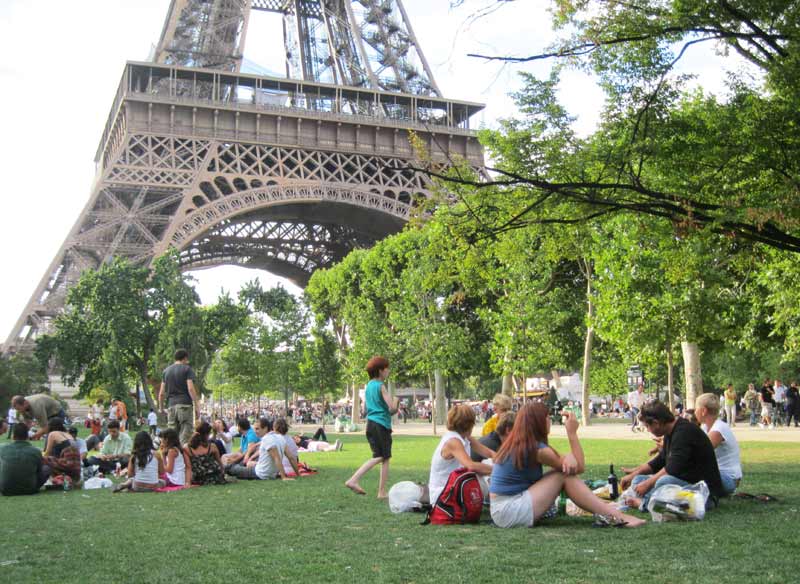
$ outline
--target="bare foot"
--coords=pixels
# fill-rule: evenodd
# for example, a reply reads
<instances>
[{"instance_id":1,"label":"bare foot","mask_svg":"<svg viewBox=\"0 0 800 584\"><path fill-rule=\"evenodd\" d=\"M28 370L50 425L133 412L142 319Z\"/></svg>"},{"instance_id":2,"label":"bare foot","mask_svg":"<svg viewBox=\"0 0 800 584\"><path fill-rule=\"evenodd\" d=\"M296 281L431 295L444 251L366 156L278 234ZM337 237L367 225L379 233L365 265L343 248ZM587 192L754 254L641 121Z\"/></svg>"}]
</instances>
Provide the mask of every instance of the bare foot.
<instances>
[{"instance_id":1,"label":"bare foot","mask_svg":"<svg viewBox=\"0 0 800 584\"><path fill-rule=\"evenodd\" d=\"M366 492L359 484L355 483L350 483L350 481L348 481L344 483L346 487L355 493L361 495L366 495Z\"/></svg>"},{"instance_id":2,"label":"bare foot","mask_svg":"<svg viewBox=\"0 0 800 584\"><path fill-rule=\"evenodd\" d=\"M377 495L377 499L382 500L388 499L388 494L384 493L380 493Z\"/></svg>"},{"instance_id":3,"label":"bare foot","mask_svg":"<svg viewBox=\"0 0 800 584\"><path fill-rule=\"evenodd\" d=\"M620 514L620 519L626 522L625 528L633 528L640 527L646 524L646 520L629 515L625 514Z\"/></svg>"}]
</instances>

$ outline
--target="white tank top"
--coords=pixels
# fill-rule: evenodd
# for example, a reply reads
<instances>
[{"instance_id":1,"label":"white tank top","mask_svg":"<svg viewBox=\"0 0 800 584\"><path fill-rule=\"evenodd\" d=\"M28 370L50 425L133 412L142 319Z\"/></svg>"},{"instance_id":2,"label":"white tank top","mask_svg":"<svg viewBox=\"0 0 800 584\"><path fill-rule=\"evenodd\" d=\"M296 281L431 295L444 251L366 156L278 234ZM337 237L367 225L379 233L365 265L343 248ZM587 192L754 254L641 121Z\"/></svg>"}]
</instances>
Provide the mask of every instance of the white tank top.
<instances>
[{"instance_id":1,"label":"white tank top","mask_svg":"<svg viewBox=\"0 0 800 584\"><path fill-rule=\"evenodd\" d=\"M186 469L184 459L183 452L179 450L177 455L174 461L172 473L166 472L167 477L172 484L178 486L185 486L186 479L185 470Z\"/></svg>"},{"instance_id":2,"label":"white tank top","mask_svg":"<svg viewBox=\"0 0 800 584\"><path fill-rule=\"evenodd\" d=\"M742 479L742 471L740 459L740 451L738 442L733 432L728 424L718 419L717 419L709 430L704 424L703 429L707 434L714 430L721 434L723 441L716 447L715 452L720 473L726 475L730 476L734 479Z\"/></svg>"},{"instance_id":3,"label":"white tank top","mask_svg":"<svg viewBox=\"0 0 800 584\"><path fill-rule=\"evenodd\" d=\"M136 460L134 458L134 469L135 473L134 478L134 482L142 484L154 484L158 483L158 460L155 452L152 452L152 457L146 465L145 468L141 468Z\"/></svg>"},{"instance_id":4,"label":"white tank top","mask_svg":"<svg viewBox=\"0 0 800 584\"><path fill-rule=\"evenodd\" d=\"M471 454L471 448L470 441L454 431L447 431L442 437L432 457L430 474L429 479L429 491L431 504L435 503L445 486L447 482L449 475L455 470L462 467L461 463L455 458L449 459L444 459L441 455L442 448L448 441L455 438L462 443L466 451L468 458Z\"/></svg>"}]
</instances>

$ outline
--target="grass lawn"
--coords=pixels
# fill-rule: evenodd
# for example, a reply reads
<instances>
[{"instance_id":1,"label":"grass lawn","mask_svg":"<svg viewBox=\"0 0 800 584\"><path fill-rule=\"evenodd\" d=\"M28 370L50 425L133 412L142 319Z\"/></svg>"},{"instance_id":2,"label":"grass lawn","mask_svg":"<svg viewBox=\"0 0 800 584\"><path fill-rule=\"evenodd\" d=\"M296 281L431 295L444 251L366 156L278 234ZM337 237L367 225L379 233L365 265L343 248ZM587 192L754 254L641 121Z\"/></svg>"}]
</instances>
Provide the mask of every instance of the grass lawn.
<instances>
[{"instance_id":1,"label":"grass lawn","mask_svg":"<svg viewBox=\"0 0 800 584\"><path fill-rule=\"evenodd\" d=\"M300 457L321 473L292 482L254 481L161 494L113 494L108 490L52 492L26 497L0 498L0 572L3 582L128 582L184 584L191 582L470 582L715 582L797 582L797 527L800 521L800 444L744 442L745 479L741 490L776 495L781 502L768 504L738 500L726 501L702 522L691 524L651 524L636 530L591 528L591 519L559 517L533 529L502 530L488 525L451 527L420 526L421 514L392 515L387 504L374 499L378 476L376 468L362 482L371 495L359 498L341 485L370 452L363 435L344 436L344 452L305 454ZM397 436L394 441L391 483L403 480L427 481L428 464L437 440L431 437ZM604 478L612 461L617 467L643 461L647 442L596 440L584 443L589 467L585 477ZM563 449L566 442L554 440L554 447Z\"/></svg>"}]
</instances>

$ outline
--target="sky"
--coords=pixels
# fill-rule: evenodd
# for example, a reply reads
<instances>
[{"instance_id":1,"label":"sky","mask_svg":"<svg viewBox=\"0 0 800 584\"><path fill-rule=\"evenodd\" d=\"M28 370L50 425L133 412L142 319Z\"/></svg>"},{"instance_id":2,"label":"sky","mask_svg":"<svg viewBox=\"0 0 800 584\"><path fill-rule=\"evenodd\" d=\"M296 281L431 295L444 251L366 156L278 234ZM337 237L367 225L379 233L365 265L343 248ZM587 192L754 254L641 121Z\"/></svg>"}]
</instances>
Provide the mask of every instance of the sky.
<instances>
[{"instance_id":1,"label":"sky","mask_svg":"<svg viewBox=\"0 0 800 584\"><path fill-rule=\"evenodd\" d=\"M1 0L0 5L0 172L2 179L0 225L0 271L4 285L0 294L0 342L4 341L90 197L95 172L93 159L126 60L145 61L158 40L170 0L81 0L73 3L60 0ZM451 9L449 0L403 0L415 32L445 97L485 103L487 108L472 120L474 126L494 127L499 118L514 116L514 103L508 94L520 88L518 72L524 70L546 78L550 65L546 61L527 66L503 66L466 57L469 52L523 55L540 51L554 39L543 0L508 2L498 11L473 21L469 18L493 0L466 0L460 8ZM582 73L569 72L562 76L559 98L576 119L577 132L587 135L596 124L604 97L592 78ZM222 288L235 293L243 283L257 276L268 287L280 280L266 273L230 266L225 266L191 273L203 303L213 303ZM282 49L282 40L273 26L259 15L261 22L252 21L244 57L269 69L280 70L281 64L272 62ZM700 48L688 56L687 64L709 91L721 92L725 75L722 59L709 50ZM289 282L282 284L297 291Z\"/></svg>"}]
</instances>

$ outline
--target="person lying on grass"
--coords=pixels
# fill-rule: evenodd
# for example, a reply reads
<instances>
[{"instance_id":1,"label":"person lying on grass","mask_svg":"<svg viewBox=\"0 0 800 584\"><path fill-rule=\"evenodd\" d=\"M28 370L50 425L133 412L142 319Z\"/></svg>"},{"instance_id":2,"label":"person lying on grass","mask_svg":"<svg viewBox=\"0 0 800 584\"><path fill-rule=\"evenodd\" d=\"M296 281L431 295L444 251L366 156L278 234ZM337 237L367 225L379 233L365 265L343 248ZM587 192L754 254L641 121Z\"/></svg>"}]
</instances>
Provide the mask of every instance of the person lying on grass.
<instances>
[{"instance_id":1,"label":"person lying on grass","mask_svg":"<svg viewBox=\"0 0 800 584\"><path fill-rule=\"evenodd\" d=\"M740 451L737 439L729 425L718 418L720 407L719 398L715 395L708 392L697 397L695 404L695 415L702 429L708 436L714 449L722 483L722 487L726 496L734 493L742 477L742 469L740 459Z\"/></svg>"},{"instance_id":2,"label":"person lying on grass","mask_svg":"<svg viewBox=\"0 0 800 584\"><path fill-rule=\"evenodd\" d=\"M160 453L155 450L150 434L145 431L139 431L134 438L132 453L128 465L128 480L116 485L113 489L115 493L127 489L134 492L151 492L166 485L165 481L159 478L164 472L164 465Z\"/></svg>"},{"instance_id":3,"label":"person lying on grass","mask_svg":"<svg viewBox=\"0 0 800 584\"><path fill-rule=\"evenodd\" d=\"M298 435L294 435L292 440L299 451L306 452L319 452L338 451L342 449L342 441L337 439L335 443L331 444L323 440L316 440Z\"/></svg>"},{"instance_id":4,"label":"person lying on grass","mask_svg":"<svg viewBox=\"0 0 800 584\"><path fill-rule=\"evenodd\" d=\"M518 527L531 527L549 511L562 491L578 506L587 511L604 517L609 524L628 527L637 527L645 524L644 520L622 513L614 506L594 495L578 475L583 472L585 464L583 451L577 435L579 424L575 416L567 412L563 416L571 452L562 456L548 445L550 422L547 405L540 403L528 403L519 410L512 430L494 457L490 486L490 510L492 519L496 525L503 528ZM549 466L554 470L544 473L543 466Z\"/></svg>"},{"instance_id":5,"label":"person lying on grass","mask_svg":"<svg viewBox=\"0 0 800 584\"><path fill-rule=\"evenodd\" d=\"M625 498L625 502L628 506L646 510L649 499L654 489L667 484L685 486L705 480L712 496L709 500L710 506L714 506L713 500L724 495L722 484L713 445L706 434L695 424L683 418L676 418L666 405L657 400L643 405L639 415L646 428L657 438L663 438L662 447L653 459L633 469L624 469L627 473L620 481L620 488L625 489L632 485L636 495Z\"/></svg>"}]
</instances>

